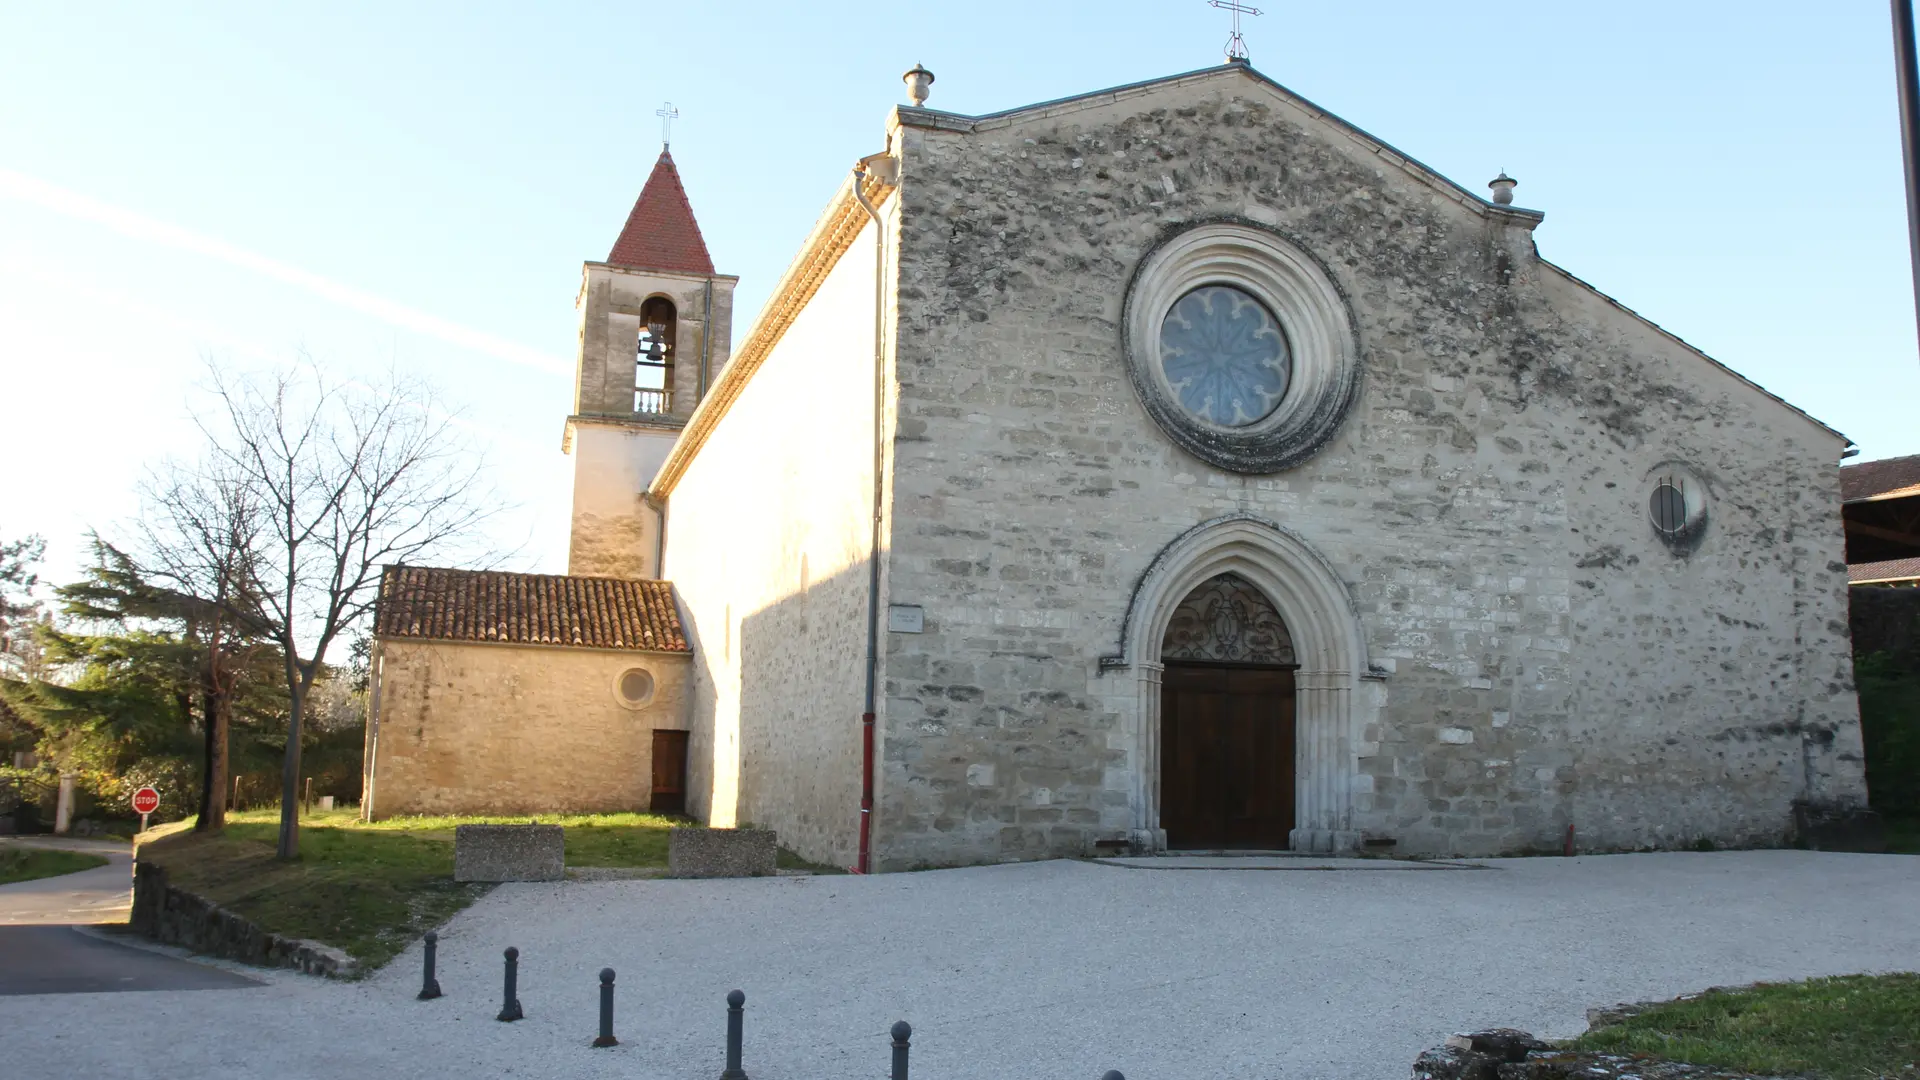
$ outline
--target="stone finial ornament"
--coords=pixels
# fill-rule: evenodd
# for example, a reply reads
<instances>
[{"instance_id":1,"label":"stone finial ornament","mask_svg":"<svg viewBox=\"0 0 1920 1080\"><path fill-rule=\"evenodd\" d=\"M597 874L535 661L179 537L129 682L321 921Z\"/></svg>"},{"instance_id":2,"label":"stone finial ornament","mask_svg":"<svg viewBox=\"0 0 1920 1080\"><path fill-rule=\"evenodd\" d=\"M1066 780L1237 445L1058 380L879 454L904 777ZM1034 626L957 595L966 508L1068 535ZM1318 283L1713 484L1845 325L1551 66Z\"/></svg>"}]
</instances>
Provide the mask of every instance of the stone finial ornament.
<instances>
[{"instance_id":1,"label":"stone finial ornament","mask_svg":"<svg viewBox=\"0 0 1920 1080\"><path fill-rule=\"evenodd\" d=\"M909 99L916 107L924 105L929 95L930 86L935 80L934 74L918 63L912 69L903 74L902 78L907 86Z\"/></svg>"},{"instance_id":2,"label":"stone finial ornament","mask_svg":"<svg viewBox=\"0 0 1920 1080\"><path fill-rule=\"evenodd\" d=\"M1493 201L1497 205L1505 206L1513 204L1513 190L1517 185L1517 181L1505 174L1503 169L1498 176L1487 185L1494 191Z\"/></svg>"}]
</instances>

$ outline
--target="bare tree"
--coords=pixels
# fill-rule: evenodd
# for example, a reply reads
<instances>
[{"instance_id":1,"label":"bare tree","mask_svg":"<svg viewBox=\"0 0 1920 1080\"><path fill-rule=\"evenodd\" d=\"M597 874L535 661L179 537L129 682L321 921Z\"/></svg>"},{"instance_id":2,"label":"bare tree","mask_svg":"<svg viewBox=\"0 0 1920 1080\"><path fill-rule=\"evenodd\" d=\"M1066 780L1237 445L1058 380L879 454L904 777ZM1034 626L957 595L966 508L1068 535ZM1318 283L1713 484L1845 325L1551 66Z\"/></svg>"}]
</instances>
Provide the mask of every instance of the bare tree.
<instances>
[{"instance_id":1,"label":"bare tree","mask_svg":"<svg viewBox=\"0 0 1920 1080\"><path fill-rule=\"evenodd\" d=\"M214 467L234 477L258 514L259 531L247 569L253 578L245 596L282 651L290 708L288 740L284 760L278 858L298 857L301 738L309 693L334 641L372 612L382 565L443 557L466 542L498 506L476 498L484 461L463 439L426 386L393 375L377 385L330 380L312 362L265 376L243 376L214 365L211 386L219 406L199 421L210 442Z\"/></svg>"},{"instance_id":2,"label":"bare tree","mask_svg":"<svg viewBox=\"0 0 1920 1080\"><path fill-rule=\"evenodd\" d=\"M215 454L194 466L172 463L148 478L142 494L145 511L136 525L144 555L138 564L124 557L126 581L110 593L123 610L131 603L137 608L116 614L147 614L178 621L185 639L197 646L200 658L199 692L205 749L196 831L216 831L224 827L229 789L230 736L233 708L240 682L254 665L264 642L277 641L277 628L261 619L258 558L265 529L260 502L247 478L225 455ZM142 601L152 610L137 610Z\"/></svg>"}]
</instances>

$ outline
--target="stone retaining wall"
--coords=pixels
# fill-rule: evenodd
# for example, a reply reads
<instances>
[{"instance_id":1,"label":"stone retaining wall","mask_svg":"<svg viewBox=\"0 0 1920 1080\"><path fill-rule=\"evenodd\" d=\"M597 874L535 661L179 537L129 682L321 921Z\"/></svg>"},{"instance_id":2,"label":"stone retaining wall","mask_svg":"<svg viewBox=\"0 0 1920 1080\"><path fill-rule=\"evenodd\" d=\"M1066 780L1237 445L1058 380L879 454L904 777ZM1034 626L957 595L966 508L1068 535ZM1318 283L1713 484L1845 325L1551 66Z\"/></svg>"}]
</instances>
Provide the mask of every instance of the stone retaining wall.
<instances>
[{"instance_id":1,"label":"stone retaining wall","mask_svg":"<svg viewBox=\"0 0 1920 1080\"><path fill-rule=\"evenodd\" d=\"M1516 1029L1496 1029L1449 1036L1446 1043L1422 1053L1413 1065L1412 1080L1565 1080L1576 1077L1580 1080L1773 1080L1752 1073L1653 1059L1646 1056L1562 1050Z\"/></svg>"},{"instance_id":2,"label":"stone retaining wall","mask_svg":"<svg viewBox=\"0 0 1920 1080\"><path fill-rule=\"evenodd\" d=\"M185 947L193 951L266 967L294 968L308 974L339 978L354 974L357 962L344 952L321 943L276 935L200 896L170 885L166 869L154 863L136 861L130 925L134 931L154 941Z\"/></svg>"}]
</instances>

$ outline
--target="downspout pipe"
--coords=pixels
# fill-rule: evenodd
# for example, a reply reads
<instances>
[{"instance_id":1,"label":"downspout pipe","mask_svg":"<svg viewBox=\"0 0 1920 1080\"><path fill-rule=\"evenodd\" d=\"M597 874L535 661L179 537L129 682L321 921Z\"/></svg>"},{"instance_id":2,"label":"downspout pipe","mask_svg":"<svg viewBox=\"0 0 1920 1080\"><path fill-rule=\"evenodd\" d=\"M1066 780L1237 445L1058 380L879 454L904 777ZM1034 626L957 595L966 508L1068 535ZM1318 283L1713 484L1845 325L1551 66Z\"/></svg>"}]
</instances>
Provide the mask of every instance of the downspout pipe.
<instances>
[{"instance_id":1,"label":"downspout pipe","mask_svg":"<svg viewBox=\"0 0 1920 1080\"><path fill-rule=\"evenodd\" d=\"M1891 0L1899 109L1909 222L1910 264L1914 280L1916 318L1920 320L1920 59L1916 58L1915 26L1912 0Z\"/></svg>"},{"instance_id":2,"label":"downspout pipe","mask_svg":"<svg viewBox=\"0 0 1920 1080\"><path fill-rule=\"evenodd\" d=\"M871 873L871 840L875 785L875 750L877 686L878 602L880 590L883 501L884 438L883 423L885 376L884 352L885 226L880 214L862 189L870 174L893 165L886 152L862 158L852 170L852 196L872 220L875 232L873 359L873 433L872 514L870 542L863 711L861 722L862 762L857 874Z\"/></svg>"}]
</instances>

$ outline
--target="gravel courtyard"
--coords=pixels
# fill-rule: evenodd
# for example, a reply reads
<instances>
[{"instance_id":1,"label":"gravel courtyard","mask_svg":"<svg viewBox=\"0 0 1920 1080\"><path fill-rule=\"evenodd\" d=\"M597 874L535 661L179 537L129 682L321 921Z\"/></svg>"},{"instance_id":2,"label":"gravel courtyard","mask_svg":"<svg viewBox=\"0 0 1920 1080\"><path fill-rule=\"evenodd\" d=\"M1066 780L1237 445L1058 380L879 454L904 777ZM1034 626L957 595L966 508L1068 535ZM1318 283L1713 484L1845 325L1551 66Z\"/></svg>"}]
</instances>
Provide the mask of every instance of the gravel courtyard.
<instances>
[{"instance_id":1,"label":"gravel courtyard","mask_svg":"<svg viewBox=\"0 0 1920 1080\"><path fill-rule=\"evenodd\" d=\"M885 876L504 885L445 928L440 948L443 1000L417 1003L419 947L364 983L340 984L275 972L260 989L0 998L0 1072L24 1077L613 1077L711 1080L721 1072L726 990L747 992L745 1071L756 1080L833 1080L887 1075L887 1027L901 1017L913 1023L915 1078L1094 1080L1113 1067L1135 1080L1216 1077L1404 1080L1414 1055L1453 1030L1501 1024L1556 1038L1582 1031L1586 1007L1750 981L1853 972L1920 969L1920 858L1774 851L1497 860L1441 868L1185 869L1057 862ZM600 967L618 969L617 1049L591 1050ZM501 949L518 946L524 1022L498 1024Z\"/></svg>"}]
</instances>

